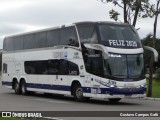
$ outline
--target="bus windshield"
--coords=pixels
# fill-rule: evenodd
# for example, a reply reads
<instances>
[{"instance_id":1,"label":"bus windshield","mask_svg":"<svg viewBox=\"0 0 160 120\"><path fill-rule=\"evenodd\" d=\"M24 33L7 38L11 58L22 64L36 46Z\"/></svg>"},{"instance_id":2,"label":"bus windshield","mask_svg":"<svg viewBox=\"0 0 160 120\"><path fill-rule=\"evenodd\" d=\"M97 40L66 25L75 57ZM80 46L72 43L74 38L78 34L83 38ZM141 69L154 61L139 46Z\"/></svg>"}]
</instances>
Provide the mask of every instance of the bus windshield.
<instances>
[{"instance_id":1,"label":"bus windshield","mask_svg":"<svg viewBox=\"0 0 160 120\"><path fill-rule=\"evenodd\" d=\"M111 54L110 52L109 57L109 59L105 60L104 65L104 75L110 76L114 78L130 78L128 79L137 78L143 78L144 76L144 71L143 58L143 54L133 55L127 55L115 54Z\"/></svg>"},{"instance_id":2,"label":"bus windshield","mask_svg":"<svg viewBox=\"0 0 160 120\"><path fill-rule=\"evenodd\" d=\"M100 44L102 44L109 47L122 48L140 48L141 46L140 40L138 35L136 31L131 26L127 25L122 25L106 24L102 24L98 25L98 28L100 36L99 40Z\"/></svg>"}]
</instances>

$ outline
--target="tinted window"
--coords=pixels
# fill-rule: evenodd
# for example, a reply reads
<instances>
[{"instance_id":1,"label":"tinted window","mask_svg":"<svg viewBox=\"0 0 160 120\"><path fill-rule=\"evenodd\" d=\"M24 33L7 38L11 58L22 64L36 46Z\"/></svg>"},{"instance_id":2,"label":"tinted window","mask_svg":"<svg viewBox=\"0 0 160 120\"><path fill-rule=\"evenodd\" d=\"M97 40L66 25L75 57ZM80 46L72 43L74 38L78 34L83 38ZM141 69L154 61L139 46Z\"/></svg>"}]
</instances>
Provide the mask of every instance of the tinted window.
<instances>
[{"instance_id":1,"label":"tinted window","mask_svg":"<svg viewBox=\"0 0 160 120\"><path fill-rule=\"evenodd\" d=\"M46 32L39 32L41 33L36 33L35 36L36 46L34 47L38 48L41 48L46 46L47 36L46 37Z\"/></svg>"},{"instance_id":2,"label":"tinted window","mask_svg":"<svg viewBox=\"0 0 160 120\"><path fill-rule=\"evenodd\" d=\"M9 51L15 50L14 49L13 38L9 38L11 37L7 38L4 40L4 50Z\"/></svg>"},{"instance_id":3,"label":"tinted window","mask_svg":"<svg viewBox=\"0 0 160 120\"><path fill-rule=\"evenodd\" d=\"M90 73L98 76L102 76L103 74L102 67L103 67L102 52L97 50L88 49L84 52L86 53L83 53L84 57L84 59L86 71Z\"/></svg>"},{"instance_id":4,"label":"tinted window","mask_svg":"<svg viewBox=\"0 0 160 120\"><path fill-rule=\"evenodd\" d=\"M141 43L138 35L135 30L131 26L121 25L104 24L103 26L103 24L98 26L100 35L100 43L104 45L109 47L122 48L130 49L135 48L139 48L141 47Z\"/></svg>"},{"instance_id":5,"label":"tinted window","mask_svg":"<svg viewBox=\"0 0 160 120\"><path fill-rule=\"evenodd\" d=\"M28 34L30 35L25 35L24 38L24 49L31 49L35 48L35 35L33 34Z\"/></svg>"},{"instance_id":6,"label":"tinted window","mask_svg":"<svg viewBox=\"0 0 160 120\"><path fill-rule=\"evenodd\" d=\"M60 45L68 45L75 46L79 46L77 36L75 27L65 27L67 28L62 28L60 32Z\"/></svg>"},{"instance_id":7,"label":"tinted window","mask_svg":"<svg viewBox=\"0 0 160 120\"><path fill-rule=\"evenodd\" d=\"M28 74L47 74L47 61L26 61L25 64L25 72Z\"/></svg>"},{"instance_id":8,"label":"tinted window","mask_svg":"<svg viewBox=\"0 0 160 120\"><path fill-rule=\"evenodd\" d=\"M59 69L58 70L59 64L59 60L49 60L48 63L48 74L53 75L58 75Z\"/></svg>"},{"instance_id":9,"label":"tinted window","mask_svg":"<svg viewBox=\"0 0 160 120\"><path fill-rule=\"evenodd\" d=\"M46 46L49 47L55 46L59 44L59 30L50 30L52 31L48 31L47 34L47 41Z\"/></svg>"},{"instance_id":10,"label":"tinted window","mask_svg":"<svg viewBox=\"0 0 160 120\"><path fill-rule=\"evenodd\" d=\"M79 69L77 64L70 62L69 63L69 75L79 75Z\"/></svg>"},{"instance_id":11,"label":"tinted window","mask_svg":"<svg viewBox=\"0 0 160 120\"><path fill-rule=\"evenodd\" d=\"M78 65L76 65L76 64L69 61L63 60L45 60L41 61L26 61L25 64L25 72L28 74L39 74L43 75L41 74L48 75L46 74L51 75L79 75L79 72Z\"/></svg>"},{"instance_id":12,"label":"tinted window","mask_svg":"<svg viewBox=\"0 0 160 120\"><path fill-rule=\"evenodd\" d=\"M78 31L80 38L81 42L83 43L86 42L84 43L89 43L94 40L91 39L94 37L96 37L95 34L96 31L95 30L94 24L85 24L81 25L77 25ZM97 38L96 41L97 43Z\"/></svg>"},{"instance_id":13,"label":"tinted window","mask_svg":"<svg viewBox=\"0 0 160 120\"><path fill-rule=\"evenodd\" d=\"M68 64L69 62L65 60L60 60L59 63L59 75L68 75L69 73L69 69L67 69L71 66L67 66L70 64Z\"/></svg>"},{"instance_id":14,"label":"tinted window","mask_svg":"<svg viewBox=\"0 0 160 120\"><path fill-rule=\"evenodd\" d=\"M23 48L23 36L17 36L19 37L14 37L14 50L22 50Z\"/></svg>"}]
</instances>

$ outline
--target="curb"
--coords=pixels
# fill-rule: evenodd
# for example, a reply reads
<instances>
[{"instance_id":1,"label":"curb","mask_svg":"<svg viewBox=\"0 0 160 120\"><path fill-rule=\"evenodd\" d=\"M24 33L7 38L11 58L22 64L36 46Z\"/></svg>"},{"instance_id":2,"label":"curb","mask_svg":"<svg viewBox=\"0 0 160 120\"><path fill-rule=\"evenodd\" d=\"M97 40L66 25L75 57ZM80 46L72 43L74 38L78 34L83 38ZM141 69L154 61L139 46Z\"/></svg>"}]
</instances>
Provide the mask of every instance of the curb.
<instances>
[{"instance_id":1,"label":"curb","mask_svg":"<svg viewBox=\"0 0 160 120\"><path fill-rule=\"evenodd\" d=\"M149 100L160 101L160 98L156 98L148 97L143 97L145 98L141 98L139 99L145 100Z\"/></svg>"}]
</instances>

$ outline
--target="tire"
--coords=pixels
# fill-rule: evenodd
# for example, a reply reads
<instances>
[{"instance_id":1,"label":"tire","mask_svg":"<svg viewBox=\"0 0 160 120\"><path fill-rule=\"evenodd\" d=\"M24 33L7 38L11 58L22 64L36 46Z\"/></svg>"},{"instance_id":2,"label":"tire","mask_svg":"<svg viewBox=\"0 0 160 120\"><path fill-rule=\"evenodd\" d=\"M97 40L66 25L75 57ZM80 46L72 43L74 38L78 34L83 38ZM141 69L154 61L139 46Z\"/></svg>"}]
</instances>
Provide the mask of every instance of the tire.
<instances>
[{"instance_id":1,"label":"tire","mask_svg":"<svg viewBox=\"0 0 160 120\"><path fill-rule=\"evenodd\" d=\"M16 80L14 83L14 90L16 94L20 94L20 91L19 84Z\"/></svg>"},{"instance_id":2,"label":"tire","mask_svg":"<svg viewBox=\"0 0 160 120\"><path fill-rule=\"evenodd\" d=\"M115 103L116 103L120 101L122 99L120 98L112 98L108 99L110 101L108 102Z\"/></svg>"},{"instance_id":3,"label":"tire","mask_svg":"<svg viewBox=\"0 0 160 120\"><path fill-rule=\"evenodd\" d=\"M27 91L26 82L23 80L20 85L20 91L22 95L26 95L27 93Z\"/></svg>"},{"instance_id":4,"label":"tire","mask_svg":"<svg viewBox=\"0 0 160 120\"><path fill-rule=\"evenodd\" d=\"M76 83L73 88L73 95L75 100L78 101L85 101L85 97L83 95L83 90L80 84Z\"/></svg>"}]
</instances>

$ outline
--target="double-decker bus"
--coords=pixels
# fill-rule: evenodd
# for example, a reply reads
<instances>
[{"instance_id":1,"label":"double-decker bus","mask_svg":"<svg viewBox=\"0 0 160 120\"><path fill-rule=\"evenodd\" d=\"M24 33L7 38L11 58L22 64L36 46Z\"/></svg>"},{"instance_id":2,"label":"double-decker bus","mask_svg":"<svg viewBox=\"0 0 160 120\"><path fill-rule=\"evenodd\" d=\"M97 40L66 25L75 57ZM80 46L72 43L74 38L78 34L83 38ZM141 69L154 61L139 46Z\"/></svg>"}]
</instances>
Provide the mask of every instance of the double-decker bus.
<instances>
[{"instance_id":1,"label":"double-decker bus","mask_svg":"<svg viewBox=\"0 0 160 120\"><path fill-rule=\"evenodd\" d=\"M81 101L91 98L96 98L107 99L112 102L118 102L122 98L126 98L144 97L146 94L146 81L144 73L143 46L142 48L141 42L136 30L130 25L122 23L112 22L78 22L71 25L53 28L32 32L16 35L5 37L3 45L2 62L2 85L3 85L14 90L16 94L22 94L24 95L31 91L34 92L39 92L68 95L72 95L76 100Z\"/></svg>"}]
</instances>

